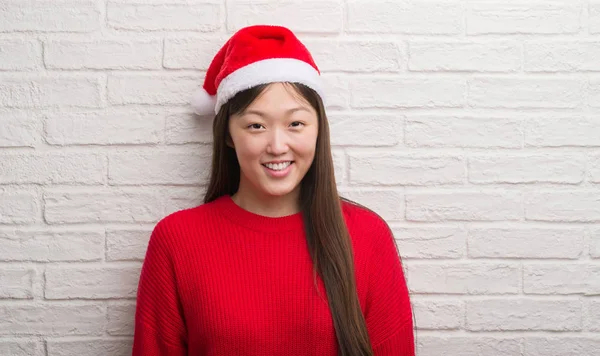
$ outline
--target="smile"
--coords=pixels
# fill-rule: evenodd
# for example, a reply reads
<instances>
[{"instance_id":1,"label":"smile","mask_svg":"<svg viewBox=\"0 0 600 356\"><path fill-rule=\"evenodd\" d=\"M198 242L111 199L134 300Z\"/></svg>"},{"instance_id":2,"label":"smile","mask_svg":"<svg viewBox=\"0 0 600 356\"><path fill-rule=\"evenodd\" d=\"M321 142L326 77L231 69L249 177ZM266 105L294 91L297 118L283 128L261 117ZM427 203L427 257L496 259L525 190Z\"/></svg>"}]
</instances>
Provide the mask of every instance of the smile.
<instances>
[{"instance_id":1,"label":"smile","mask_svg":"<svg viewBox=\"0 0 600 356\"><path fill-rule=\"evenodd\" d=\"M285 169L293 163L293 161L286 161L288 162L284 162L275 164L268 163L262 165L272 170L277 171L281 171Z\"/></svg>"}]
</instances>

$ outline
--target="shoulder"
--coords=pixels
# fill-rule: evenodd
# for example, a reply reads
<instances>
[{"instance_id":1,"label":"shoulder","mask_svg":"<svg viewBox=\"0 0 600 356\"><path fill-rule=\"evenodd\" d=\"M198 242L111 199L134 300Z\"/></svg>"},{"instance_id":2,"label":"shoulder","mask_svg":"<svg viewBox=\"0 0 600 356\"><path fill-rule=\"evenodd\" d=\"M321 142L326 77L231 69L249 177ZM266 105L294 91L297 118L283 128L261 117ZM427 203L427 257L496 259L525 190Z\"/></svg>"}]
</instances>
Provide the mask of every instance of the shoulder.
<instances>
[{"instance_id":1,"label":"shoulder","mask_svg":"<svg viewBox=\"0 0 600 356\"><path fill-rule=\"evenodd\" d=\"M388 248L394 240L393 234L387 222L376 212L356 202L346 200L342 200L342 208L347 228L354 246L357 250L368 251L369 255L375 250L382 248Z\"/></svg>"},{"instance_id":2,"label":"shoulder","mask_svg":"<svg viewBox=\"0 0 600 356\"><path fill-rule=\"evenodd\" d=\"M383 217L373 210L358 203L352 201L342 200L344 217L346 219L346 223L350 235L355 244L374 253L393 251L399 255L399 250L395 242L395 238L392 230Z\"/></svg>"},{"instance_id":3,"label":"shoulder","mask_svg":"<svg viewBox=\"0 0 600 356\"><path fill-rule=\"evenodd\" d=\"M223 209L223 197L219 197L207 203L203 203L194 207L178 210L168 214L161 219L158 224L166 226L179 225L200 224L209 222L214 220L214 216L219 214L218 211Z\"/></svg>"},{"instance_id":4,"label":"shoulder","mask_svg":"<svg viewBox=\"0 0 600 356\"><path fill-rule=\"evenodd\" d=\"M342 209L348 228L352 230L365 231L371 231L389 228L386 221L376 212L373 210L356 202L346 199L342 199Z\"/></svg>"},{"instance_id":5,"label":"shoulder","mask_svg":"<svg viewBox=\"0 0 600 356\"><path fill-rule=\"evenodd\" d=\"M189 222L201 220L212 212L211 208L214 202L203 204L190 208L183 209L172 212L167 215L163 217L158 221L157 225L165 226L169 226L189 223Z\"/></svg>"},{"instance_id":6,"label":"shoulder","mask_svg":"<svg viewBox=\"0 0 600 356\"><path fill-rule=\"evenodd\" d=\"M210 221L214 221L213 216L216 213L214 207L215 201L189 208L183 209L172 212L162 218L156 223L153 231L153 235L157 235L158 238L170 244L177 240L183 240L193 232L202 231L202 225L208 224Z\"/></svg>"}]
</instances>

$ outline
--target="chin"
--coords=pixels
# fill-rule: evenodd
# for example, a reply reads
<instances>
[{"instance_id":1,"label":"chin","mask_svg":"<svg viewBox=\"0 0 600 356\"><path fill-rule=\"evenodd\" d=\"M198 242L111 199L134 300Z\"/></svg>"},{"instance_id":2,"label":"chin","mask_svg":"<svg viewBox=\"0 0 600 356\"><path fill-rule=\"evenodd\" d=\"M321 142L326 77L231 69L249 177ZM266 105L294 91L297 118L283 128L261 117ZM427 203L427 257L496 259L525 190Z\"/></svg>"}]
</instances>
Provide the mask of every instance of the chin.
<instances>
[{"instance_id":1,"label":"chin","mask_svg":"<svg viewBox=\"0 0 600 356\"><path fill-rule=\"evenodd\" d=\"M266 194L270 196L276 196L278 197L285 196L293 192L293 189L287 189L283 190L277 189L266 189L264 190L265 194Z\"/></svg>"},{"instance_id":2,"label":"chin","mask_svg":"<svg viewBox=\"0 0 600 356\"><path fill-rule=\"evenodd\" d=\"M278 196L278 197L287 195L293 192L296 187L297 186L287 187L289 186L276 187L272 187L274 186L266 187L264 185L262 189L265 194L272 196Z\"/></svg>"}]
</instances>

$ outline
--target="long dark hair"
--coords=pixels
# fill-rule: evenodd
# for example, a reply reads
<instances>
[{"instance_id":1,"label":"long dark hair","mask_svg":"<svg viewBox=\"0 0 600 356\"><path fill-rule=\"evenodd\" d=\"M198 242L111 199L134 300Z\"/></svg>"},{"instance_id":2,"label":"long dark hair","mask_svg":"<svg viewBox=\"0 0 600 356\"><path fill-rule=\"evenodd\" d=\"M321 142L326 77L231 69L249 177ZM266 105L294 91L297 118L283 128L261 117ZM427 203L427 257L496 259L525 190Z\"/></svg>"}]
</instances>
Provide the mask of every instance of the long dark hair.
<instances>
[{"instance_id":1,"label":"long dark hair","mask_svg":"<svg viewBox=\"0 0 600 356\"><path fill-rule=\"evenodd\" d=\"M368 334L365 320L361 310L356 289L354 264L350 237L342 213L342 200L362 206L350 200L339 196L334 175L334 167L331 152L329 126L323 103L319 95L307 86L297 83L286 83L309 102L318 114L318 133L314 160L301 183L300 203L309 251L314 266L313 271L314 283L317 288L316 276L318 272L324 283L335 328L340 356L372 356L373 352ZM204 203L210 202L225 194L232 195L238 190L240 179L240 167L234 149L227 145L229 117L246 109L266 88L269 84L264 84L237 93L234 97L221 107L213 122L213 154L209 183L204 199Z\"/></svg>"}]
</instances>

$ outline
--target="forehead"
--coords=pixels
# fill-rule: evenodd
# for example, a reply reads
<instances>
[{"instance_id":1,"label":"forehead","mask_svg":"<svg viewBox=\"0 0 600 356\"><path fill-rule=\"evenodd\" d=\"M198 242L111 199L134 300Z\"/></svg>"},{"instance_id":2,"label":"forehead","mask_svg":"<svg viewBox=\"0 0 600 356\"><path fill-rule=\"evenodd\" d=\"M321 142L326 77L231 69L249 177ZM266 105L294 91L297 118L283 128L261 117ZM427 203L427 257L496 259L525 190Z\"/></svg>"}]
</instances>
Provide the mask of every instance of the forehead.
<instances>
[{"instance_id":1,"label":"forehead","mask_svg":"<svg viewBox=\"0 0 600 356\"><path fill-rule=\"evenodd\" d=\"M285 83L272 83L256 97L254 101L248 106L258 106L267 105L272 106L278 104L285 105L306 106L310 105L297 89L292 85Z\"/></svg>"},{"instance_id":2,"label":"forehead","mask_svg":"<svg viewBox=\"0 0 600 356\"><path fill-rule=\"evenodd\" d=\"M288 115L296 113L312 114L316 117L316 112L310 104L292 85L281 83L272 83L260 94L256 97L240 115L242 116L252 114L267 116L274 115Z\"/></svg>"}]
</instances>

